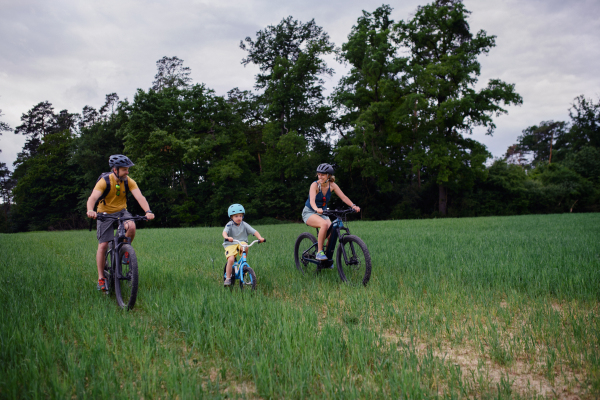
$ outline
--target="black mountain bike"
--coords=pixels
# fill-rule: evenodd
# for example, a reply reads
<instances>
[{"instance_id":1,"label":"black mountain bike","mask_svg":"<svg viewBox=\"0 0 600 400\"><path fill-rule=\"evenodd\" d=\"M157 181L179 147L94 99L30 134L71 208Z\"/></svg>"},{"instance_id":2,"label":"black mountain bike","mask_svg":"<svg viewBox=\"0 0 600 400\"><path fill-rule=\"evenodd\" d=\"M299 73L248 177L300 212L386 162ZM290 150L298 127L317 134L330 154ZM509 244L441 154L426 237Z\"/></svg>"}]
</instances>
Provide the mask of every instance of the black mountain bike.
<instances>
[{"instance_id":1,"label":"black mountain bike","mask_svg":"<svg viewBox=\"0 0 600 400\"><path fill-rule=\"evenodd\" d=\"M333 269L333 258L336 245L339 240L336 258L336 262L338 273L342 281L352 285L367 285L371 275L371 258L366 244L358 237L350 234L349 228L344 225L344 220L347 225L347 215L354 212L352 208L344 210L324 210L322 215L336 217L327 231L328 243L324 251L328 259L320 261L315 258L318 250L318 241L311 233L305 232L299 235L295 243L294 258L297 269L303 273L318 273L324 269Z\"/></svg>"},{"instance_id":2,"label":"black mountain bike","mask_svg":"<svg viewBox=\"0 0 600 400\"><path fill-rule=\"evenodd\" d=\"M108 214L97 214L98 221L111 221L118 222L117 232L110 243L106 254L104 272L105 280L108 290L108 294L114 290L118 305L123 308L130 310L134 307L136 301L138 289L138 264L136 255L131 243L131 239L125 236L126 231L123 223L128 220L139 221L147 221L146 216L121 217Z\"/></svg>"}]
</instances>

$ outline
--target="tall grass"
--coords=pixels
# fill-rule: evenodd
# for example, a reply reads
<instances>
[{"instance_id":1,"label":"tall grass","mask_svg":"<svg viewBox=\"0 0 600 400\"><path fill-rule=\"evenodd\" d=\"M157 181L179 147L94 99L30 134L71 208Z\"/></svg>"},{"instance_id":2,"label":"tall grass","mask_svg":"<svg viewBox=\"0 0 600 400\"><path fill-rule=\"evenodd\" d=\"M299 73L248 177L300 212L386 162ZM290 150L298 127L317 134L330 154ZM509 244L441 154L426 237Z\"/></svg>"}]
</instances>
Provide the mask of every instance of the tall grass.
<instances>
[{"instance_id":1,"label":"tall grass","mask_svg":"<svg viewBox=\"0 0 600 400\"><path fill-rule=\"evenodd\" d=\"M118 309L115 299L96 292L95 232L42 232L0 236L0 398L143 398L220 398L225 397L260 398L508 398L535 397L540 389L522 390L508 375L511 369L527 367L529 374L582 397L594 398L600 394L600 329L598 303L600 299L600 214L563 215L410 221L351 222L350 228L367 243L373 262L372 278L366 289L342 285L334 269L313 276L302 276L295 270L292 253L296 236L307 229L304 225L255 226L268 241L250 249L249 262L258 275L258 291L223 290L222 273L225 260L221 244L221 228L140 229L134 244L140 265L140 289L135 310L128 312ZM452 359L452 349L463 349L475 362L473 369ZM497 380L490 371L507 372Z\"/></svg>"}]
</instances>

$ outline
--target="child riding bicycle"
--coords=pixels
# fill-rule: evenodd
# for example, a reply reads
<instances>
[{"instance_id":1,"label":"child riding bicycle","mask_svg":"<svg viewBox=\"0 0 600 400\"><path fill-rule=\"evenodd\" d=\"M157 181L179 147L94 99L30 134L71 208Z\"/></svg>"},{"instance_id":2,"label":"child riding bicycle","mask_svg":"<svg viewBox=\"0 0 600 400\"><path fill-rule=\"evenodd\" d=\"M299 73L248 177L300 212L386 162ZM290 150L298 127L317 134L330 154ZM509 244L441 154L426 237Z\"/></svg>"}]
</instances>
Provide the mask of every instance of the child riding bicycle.
<instances>
[{"instance_id":1,"label":"child riding bicycle","mask_svg":"<svg viewBox=\"0 0 600 400\"><path fill-rule=\"evenodd\" d=\"M225 240L223 246L225 249L225 255L227 259L226 272L226 278L224 282L224 286L231 286L231 281L232 267L238 254L242 255L242 246L239 244L231 244L235 239L243 244L247 244L248 239L248 235L253 235L258 238L262 243L266 240L261 237L260 233L253 228L243 220L245 213L244 207L240 204L232 204L228 209L228 214L230 218L230 222L227 223L222 233ZM245 252L247 253L248 249L246 248Z\"/></svg>"}]
</instances>

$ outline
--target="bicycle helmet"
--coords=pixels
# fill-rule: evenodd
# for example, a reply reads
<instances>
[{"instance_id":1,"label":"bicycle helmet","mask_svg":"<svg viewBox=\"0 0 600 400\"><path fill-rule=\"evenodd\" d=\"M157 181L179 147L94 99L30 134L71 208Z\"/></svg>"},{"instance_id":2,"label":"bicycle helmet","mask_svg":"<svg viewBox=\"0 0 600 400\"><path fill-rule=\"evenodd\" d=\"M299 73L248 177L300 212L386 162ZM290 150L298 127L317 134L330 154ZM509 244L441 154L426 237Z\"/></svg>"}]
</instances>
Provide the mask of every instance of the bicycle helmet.
<instances>
[{"instance_id":1,"label":"bicycle helmet","mask_svg":"<svg viewBox=\"0 0 600 400\"><path fill-rule=\"evenodd\" d=\"M317 168L316 172L319 173L333 175L334 171L333 167L330 164L326 163L321 163Z\"/></svg>"},{"instance_id":2,"label":"bicycle helmet","mask_svg":"<svg viewBox=\"0 0 600 400\"><path fill-rule=\"evenodd\" d=\"M229 206L228 210L228 214L231 219L232 214L233 215L238 214L240 213L245 214L245 210L243 206L240 204L233 204Z\"/></svg>"},{"instance_id":3,"label":"bicycle helmet","mask_svg":"<svg viewBox=\"0 0 600 400\"><path fill-rule=\"evenodd\" d=\"M127 156L119 154L115 154L117 155L111 155L109 159L109 164L110 168L129 167L135 165Z\"/></svg>"}]
</instances>

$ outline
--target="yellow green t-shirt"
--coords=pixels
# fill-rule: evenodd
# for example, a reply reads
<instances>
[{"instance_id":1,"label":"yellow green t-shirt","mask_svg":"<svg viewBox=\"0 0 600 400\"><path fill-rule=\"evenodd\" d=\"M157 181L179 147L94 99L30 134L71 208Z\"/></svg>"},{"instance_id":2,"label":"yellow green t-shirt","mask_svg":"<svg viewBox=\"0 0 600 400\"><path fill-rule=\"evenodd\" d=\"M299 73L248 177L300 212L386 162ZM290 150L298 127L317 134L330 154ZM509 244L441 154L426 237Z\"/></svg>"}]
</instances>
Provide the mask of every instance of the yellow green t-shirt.
<instances>
[{"instance_id":1,"label":"yellow green t-shirt","mask_svg":"<svg viewBox=\"0 0 600 400\"><path fill-rule=\"evenodd\" d=\"M117 179L113 172L109 175L110 183L110 190L104 200L99 203L98 208L98 212L114 213L126 209L126 201L125 186L124 182L119 183L120 187L120 195L117 197L117 188L116 190ZM105 179L100 179L93 188L103 193L106 188L106 183ZM139 188L133 179L128 177L128 187L130 192Z\"/></svg>"}]
</instances>

